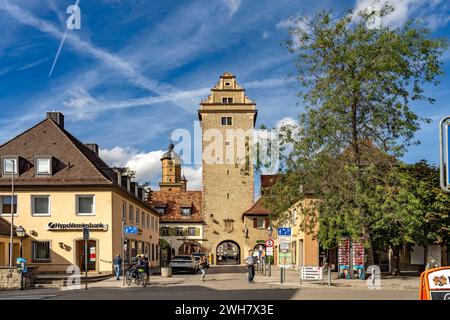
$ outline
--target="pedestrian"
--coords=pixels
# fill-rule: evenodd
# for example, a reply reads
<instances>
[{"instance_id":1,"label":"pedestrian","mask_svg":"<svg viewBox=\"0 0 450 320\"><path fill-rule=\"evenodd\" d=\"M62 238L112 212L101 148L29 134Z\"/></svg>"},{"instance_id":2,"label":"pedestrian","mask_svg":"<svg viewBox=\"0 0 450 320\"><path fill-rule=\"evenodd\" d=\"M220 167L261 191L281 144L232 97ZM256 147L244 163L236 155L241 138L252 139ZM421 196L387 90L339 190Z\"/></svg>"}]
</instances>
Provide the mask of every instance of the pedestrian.
<instances>
[{"instance_id":1,"label":"pedestrian","mask_svg":"<svg viewBox=\"0 0 450 320\"><path fill-rule=\"evenodd\" d=\"M255 275L255 271L254 266L255 262L255 258L253 255L253 250L249 250L249 254L247 258L245 259L245 263L247 267L248 273L248 283L252 283Z\"/></svg>"},{"instance_id":2,"label":"pedestrian","mask_svg":"<svg viewBox=\"0 0 450 320\"><path fill-rule=\"evenodd\" d=\"M200 272L201 270L202 275L201 277L202 281L206 281L205 280L207 265L207 260L205 255L202 255L200 259L199 266Z\"/></svg>"},{"instance_id":3,"label":"pedestrian","mask_svg":"<svg viewBox=\"0 0 450 320\"><path fill-rule=\"evenodd\" d=\"M121 269L122 265L122 259L119 253L113 260L113 265L116 277L116 280L120 280Z\"/></svg>"},{"instance_id":4,"label":"pedestrian","mask_svg":"<svg viewBox=\"0 0 450 320\"><path fill-rule=\"evenodd\" d=\"M150 270L151 266L148 255L145 255L144 259L145 263L145 272L147 276L148 279L150 279Z\"/></svg>"}]
</instances>

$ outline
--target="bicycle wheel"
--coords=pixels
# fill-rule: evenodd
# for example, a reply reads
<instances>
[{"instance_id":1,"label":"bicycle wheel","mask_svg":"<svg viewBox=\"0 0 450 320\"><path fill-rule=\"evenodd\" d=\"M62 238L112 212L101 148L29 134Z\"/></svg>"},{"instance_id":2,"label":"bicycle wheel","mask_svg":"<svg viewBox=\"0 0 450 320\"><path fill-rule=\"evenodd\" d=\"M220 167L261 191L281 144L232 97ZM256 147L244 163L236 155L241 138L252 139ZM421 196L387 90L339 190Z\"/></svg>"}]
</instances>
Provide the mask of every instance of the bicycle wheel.
<instances>
[{"instance_id":1,"label":"bicycle wheel","mask_svg":"<svg viewBox=\"0 0 450 320\"><path fill-rule=\"evenodd\" d=\"M128 286L131 285L133 278L132 273L130 271L126 271L125 280L126 278L126 283Z\"/></svg>"},{"instance_id":2,"label":"bicycle wheel","mask_svg":"<svg viewBox=\"0 0 450 320\"><path fill-rule=\"evenodd\" d=\"M148 278L146 274L144 273L140 273L139 278L139 285L142 287L146 287L148 282Z\"/></svg>"}]
</instances>

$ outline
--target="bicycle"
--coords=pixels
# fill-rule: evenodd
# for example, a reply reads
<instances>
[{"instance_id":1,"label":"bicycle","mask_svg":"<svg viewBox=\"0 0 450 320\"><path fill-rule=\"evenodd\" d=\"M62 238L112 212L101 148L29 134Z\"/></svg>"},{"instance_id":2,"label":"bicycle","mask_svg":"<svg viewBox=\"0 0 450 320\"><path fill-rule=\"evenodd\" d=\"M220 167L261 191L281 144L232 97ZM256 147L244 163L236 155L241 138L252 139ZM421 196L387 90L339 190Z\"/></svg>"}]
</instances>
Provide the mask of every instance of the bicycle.
<instances>
[{"instance_id":1,"label":"bicycle","mask_svg":"<svg viewBox=\"0 0 450 320\"><path fill-rule=\"evenodd\" d=\"M135 284L142 287L146 287L148 283L148 277L146 273L144 268L138 268L134 266L130 267L126 272L125 279L126 279L126 283L129 287L134 279L135 280Z\"/></svg>"}]
</instances>

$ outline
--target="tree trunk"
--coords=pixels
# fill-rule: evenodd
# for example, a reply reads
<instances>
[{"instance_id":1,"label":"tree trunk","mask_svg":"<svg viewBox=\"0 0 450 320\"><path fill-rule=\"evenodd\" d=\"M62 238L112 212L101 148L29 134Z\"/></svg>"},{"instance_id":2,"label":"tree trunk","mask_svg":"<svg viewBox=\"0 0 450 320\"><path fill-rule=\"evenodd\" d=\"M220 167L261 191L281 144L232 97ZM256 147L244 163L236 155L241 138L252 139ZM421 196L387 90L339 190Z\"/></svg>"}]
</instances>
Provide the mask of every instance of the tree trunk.
<instances>
[{"instance_id":1,"label":"tree trunk","mask_svg":"<svg viewBox=\"0 0 450 320\"><path fill-rule=\"evenodd\" d=\"M400 274L400 249L397 245L396 247L393 247L393 260L394 260L393 264L392 275L395 276L399 276Z\"/></svg>"}]
</instances>

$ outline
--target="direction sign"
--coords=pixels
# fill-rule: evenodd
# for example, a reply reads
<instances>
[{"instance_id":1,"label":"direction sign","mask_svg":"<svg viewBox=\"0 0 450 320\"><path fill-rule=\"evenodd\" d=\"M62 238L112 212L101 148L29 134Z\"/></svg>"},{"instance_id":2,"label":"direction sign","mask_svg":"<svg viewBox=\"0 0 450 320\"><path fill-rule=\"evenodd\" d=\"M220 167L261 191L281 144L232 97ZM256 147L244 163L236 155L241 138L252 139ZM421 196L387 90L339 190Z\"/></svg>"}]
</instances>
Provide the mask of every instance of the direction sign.
<instances>
[{"instance_id":1,"label":"direction sign","mask_svg":"<svg viewBox=\"0 0 450 320\"><path fill-rule=\"evenodd\" d=\"M138 234L139 231L137 226L125 226L124 229L124 233L127 234Z\"/></svg>"},{"instance_id":2,"label":"direction sign","mask_svg":"<svg viewBox=\"0 0 450 320\"><path fill-rule=\"evenodd\" d=\"M85 227L83 229L83 240L87 241L88 239L89 241L89 228Z\"/></svg>"},{"instance_id":3,"label":"direction sign","mask_svg":"<svg viewBox=\"0 0 450 320\"><path fill-rule=\"evenodd\" d=\"M278 228L278 235L283 236L290 236L291 234L291 228Z\"/></svg>"},{"instance_id":4,"label":"direction sign","mask_svg":"<svg viewBox=\"0 0 450 320\"><path fill-rule=\"evenodd\" d=\"M273 247L274 245L274 241L273 239L269 239L265 241L265 244L266 248L269 247Z\"/></svg>"}]
</instances>

